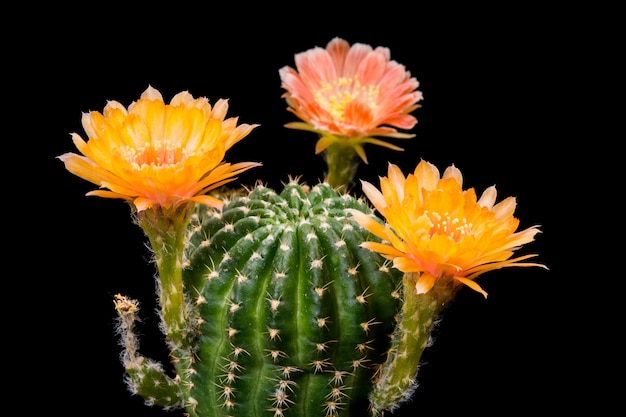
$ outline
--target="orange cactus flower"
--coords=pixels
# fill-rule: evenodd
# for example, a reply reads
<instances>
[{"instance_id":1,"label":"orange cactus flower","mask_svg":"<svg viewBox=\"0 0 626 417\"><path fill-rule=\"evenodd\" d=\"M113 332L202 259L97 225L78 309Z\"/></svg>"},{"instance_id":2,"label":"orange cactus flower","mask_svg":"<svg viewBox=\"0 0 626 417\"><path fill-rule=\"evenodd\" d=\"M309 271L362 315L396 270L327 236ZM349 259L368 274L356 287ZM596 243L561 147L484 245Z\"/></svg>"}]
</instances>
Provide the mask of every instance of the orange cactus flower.
<instances>
[{"instance_id":1,"label":"orange cactus flower","mask_svg":"<svg viewBox=\"0 0 626 417\"><path fill-rule=\"evenodd\" d=\"M403 149L384 141L372 137L411 138L416 135L398 132L397 128L412 129L418 120L409 113L421 106L417 104L423 97L418 89L419 83L402 65L390 59L390 49L382 47L373 48L367 44L356 43L351 46L346 40L336 37L329 42L326 48L317 47L295 55L296 69L286 66L279 70L282 86L286 91L283 95L288 105L288 110L295 114L302 122L287 123L285 127L316 132L321 136L316 145L315 153L320 153L336 142L341 142L352 147L363 161L368 163L363 147L366 142L397 150Z\"/></svg>"},{"instance_id":2,"label":"orange cactus flower","mask_svg":"<svg viewBox=\"0 0 626 417\"><path fill-rule=\"evenodd\" d=\"M223 162L226 150L245 137L258 125L243 124L237 125L237 118L225 118L228 108L228 100L220 99L212 107L205 97L195 99L186 91L176 94L169 104L165 103L160 92L149 85L138 101L132 103L127 109L117 101L108 101L102 113L94 111L82 115L82 125L88 137L87 143L76 132L71 135L75 145L82 154L66 153L58 157L70 172L105 189L90 191L87 195L123 199L132 203L139 212L154 206L175 208L184 202L195 202L218 208L222 208L223 202L205 193L235 179L235 175L261 164L253 162L232 164Z\"/></svg>"},{"instance_id":3,"label":"orange cactus flower","mask_svg":"<svg viewBox=\"0 0 626 417\"><path fill-rule=\"evenodd\" d=\"M352 210L352 215L360 225L382 239L382 243L364 242L362 246L379 253L384 257L393 261L393 266L405 273L411 273L416 277L415 288L417 294L428 293L440 279L451 279L456 284L464 284L487 297L487 293L473 280L487 271L514 266L545 266L541 264L520 262L537 255L533 254L511 258L515 250L534 240L534 236L540 231L537 225L518 232L519 220L513 216L517 199L509 197L496 204L496 186L486 188L479 200L473 188L462 190L463 178L461 172L453 165L449 166L442 176L434 165L422 160L413 173L405 177L397 166L390 164L387 177L382 177L380 191L367 181L361 181L364 193L376 209L386 220L385 225L364 213Z\"/></svg>"}]
</instances>

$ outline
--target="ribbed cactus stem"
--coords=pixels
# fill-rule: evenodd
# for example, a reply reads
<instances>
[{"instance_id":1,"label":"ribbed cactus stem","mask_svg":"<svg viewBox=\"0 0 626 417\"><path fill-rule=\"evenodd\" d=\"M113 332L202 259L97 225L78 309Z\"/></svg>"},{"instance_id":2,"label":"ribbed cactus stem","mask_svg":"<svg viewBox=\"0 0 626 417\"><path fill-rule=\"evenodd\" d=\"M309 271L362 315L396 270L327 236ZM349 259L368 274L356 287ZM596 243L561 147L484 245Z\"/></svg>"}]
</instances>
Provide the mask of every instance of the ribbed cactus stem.
<instances>
[{"instance_id":1,"label":"ribbed cactus stem","mask_svg":"<svg viewBox=\"0 0 626 417\"><path fill-rule=\"evenodd\" d=\"M393 411L411 397L412 393L417 386L416 377L423 352L431 342L431 332L442 310L451 298L455 288L452 280L443 280L437 283L435 287L423 294L416 294L415 285L418 275L411 273L406 273L403 278L403 302L400 316L395 331L389 355L386 361L370 395L371 408L373 415L381 415L386 411Z\"/></svg>"},{"instance_id":2,"label":"ribbed cactus stem","mask_svg":"<svg viewBox=\"0 0 626 417\"><path fill-rule=\"evenodd\" d=\"M327 175L327 181L331 186L344 191L348 191L357 171L360 160L354 147L346 145L341 142L332 143L324 152L324 158L326 162L328 170Z\"/></svg>"},{"instance_id":3,"label":"ribbed cactus stem","mask_svg":"<svg viewBox=\"0 0 626 417\"><path fill-rule=\"evenodd\" d=\"M193 305L198 311L198 348L187 372L178 366L184 384L190 387L185 406L190 416L285 417L333 417L365 415L368 408L367 396L371 390L373 377L385 357L400 299L394 297L401 275L386 267L385 258L360 246L364 240L373 238L350 217L349 208L371 212L364 202L340 193L326 182L310 188L291 181L280 194L260 185L247 194L226 198L223 212L199 209L191 224L184 280Z\"/></svg>"},{"instance_id":4,"label":"ribbed cactus stem","mask_svg":"<svg viewBox=\"0 0 626 417\"><path fill-rule=\"evenodd\" d=\"M160 206L141 211L137 215L137 222L149 239L153 251L158 272L158 279L159 301L164 329L171 349L187 349L189 345L189 313L186 303L183 284L182 269L186 235L186 229L190 221L194 206L193 204L182 204L175 208L164 208Z\"/></svg>"}]
</instances>

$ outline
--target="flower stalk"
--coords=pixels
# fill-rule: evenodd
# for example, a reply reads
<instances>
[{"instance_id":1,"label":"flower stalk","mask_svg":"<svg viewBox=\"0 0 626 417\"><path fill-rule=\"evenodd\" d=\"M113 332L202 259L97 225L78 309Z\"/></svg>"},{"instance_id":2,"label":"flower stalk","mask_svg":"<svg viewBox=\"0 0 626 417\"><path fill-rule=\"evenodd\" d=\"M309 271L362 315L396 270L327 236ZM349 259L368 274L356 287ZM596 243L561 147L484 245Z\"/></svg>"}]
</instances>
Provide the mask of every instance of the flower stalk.
<instances>
[{"instance_id":1,"label":"flower stalk","mask_svg":"<svg viewBox=\"0 0 626 417\"><path fill-rule=\"evenodd\" d=\"M137 213L137 223L142 228L149 240L154 253L155 260L158 271L158 287L159 301L163 323L168 340L176 349L187 349L190 343L188 331L190 318L185 298L182 274L182 269L185 244L185 232L190 222L194 207L194 203L187 203L167 209L159 205Z\"/></svg>"},{"instance_id":2,"label":"flower stalk","mask_svg":"<svg viewBox=\"0 0 626 417\"><path fill-rule=\"evenodd\" d=\"M359 159L354 147L339 142L335 142L324 151L324 158L328 169L326 181L332 186L347 192L350 188L359 166Z\"/></svg>"},{"instance_id":3,"label":"flower stalk","mask_svg":"<svg viewBox=\"0 0 626 417\"><path fill-rule=\"evenodd\" d=\"M432 331L440 314L452 299L459 286L454 286L452 280L439 280L434 289L424 294L419 294L415 291L416 273L406 273L403 278L403 302L400 316L394 333L388 358L374 384L373 390L370 395L371 409L374 415L381 415L386 410L392 411L409 399L417 385L416 376L423 352L430 344Z\"/></svg>"}]
</instances>

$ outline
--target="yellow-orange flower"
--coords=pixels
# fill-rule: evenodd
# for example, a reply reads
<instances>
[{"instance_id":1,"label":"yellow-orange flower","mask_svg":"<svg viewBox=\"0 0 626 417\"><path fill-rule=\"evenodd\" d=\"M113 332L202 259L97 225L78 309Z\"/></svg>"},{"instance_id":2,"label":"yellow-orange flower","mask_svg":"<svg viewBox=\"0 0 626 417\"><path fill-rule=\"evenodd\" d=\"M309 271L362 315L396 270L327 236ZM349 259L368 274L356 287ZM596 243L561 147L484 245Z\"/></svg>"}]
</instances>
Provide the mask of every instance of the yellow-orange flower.
<instances>
[{"instance_id":1,"label":"yellow-orange flower","mask_svg":"<svg viewBox=\"0 0 626 417\"><path fill-rule=\"evenodd\" d=\"M131 104L127 109L117 101L108 101L102 113L94 111L82 115L82 125L88 137L87 142L76 133L72 133L73 142L82 155L67 152L59 157L70 172L105 189L90 191L87 195L129 200L139 212L156 205L166 208L175 207L184 202L193 201L221 209L223 202L205 193L235 179L235 175L261 164L253 162L232 164L223 162L226 150L245 137L258 125L243 124L237 125L237 118L225 118L228 108L228 100L220 99L212 107L207 98L196 98L185 91L176 94L169 104L165 103L160 92L150 86L142 94L139 100Z\"/></svg>"},{"instance_id":2,"label":"yellow-orange flower","mask_svg":"<svg viewBox=\"0 0 626 417\"><path fill-rule=\"evenodd\" d=\"M513 253L523 245L534 240L534 236L540 232L537 225L518 232L519 220L513 216L517 199L509 197L496 204L496 186L486 188L479 200L473 188L462 190L463 180L461 172L453 165L449 166L442 176L434 165L422 160L413 173L405 177L397 166L390 164L387 177L382 177L380 191L368 182L362 181L363 191L375 208L387 220L385 225L364 213L353 210L352 214L358 223L384 241L380 242L364 242L362 246L370 249L393 261L393 266L405 273L414 273L417 278L415 285L416 292L421 295L432 289L437 280L445 278L464 284L486 296L488 295L473 279L487 271L514 266L545 266L541 264L520 262L537 255L528 255L512 258Z\"/></svg>"},{"instance_id":3,"label":"yellow-orange flower","mask_svg":"<svg viewBox=\"0 0 626 417\"><path fill-rule=\"evenodd\" d=\"M418 120L409 113L418 108L423 94L417 90L419 83L404 66L390 59L390 50L384 47L373 48L367 44L356 43L351 46L346 40L336 37L331 40L325 48L317 47L295 55L296 69L286 66L279 70L282 86L286 91L283 95L290 111L304 122L287 123L286 127L316 132L321 136L316 145L316 154L321 152L337 141L342 141L352 146L363 161L367 163L363 144L370 143L396 150L403 149L372 136L399 138L413 138L413 134L401 133L395 128L412 129Z\"/></svg>"}]
</instances>

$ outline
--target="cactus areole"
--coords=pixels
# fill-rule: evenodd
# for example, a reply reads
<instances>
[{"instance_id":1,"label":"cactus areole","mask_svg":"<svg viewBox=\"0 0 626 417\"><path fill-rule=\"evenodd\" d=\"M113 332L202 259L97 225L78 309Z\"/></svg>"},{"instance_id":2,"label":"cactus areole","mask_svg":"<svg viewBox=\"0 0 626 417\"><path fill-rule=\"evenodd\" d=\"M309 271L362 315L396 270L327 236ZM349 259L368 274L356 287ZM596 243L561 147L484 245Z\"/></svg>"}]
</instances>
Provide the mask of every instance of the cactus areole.
<instances>
[{"instance_id":1,"label":"cactus areole","mask_svg":"<svg viewBox=\"0 0 626 417\"><path fill-rule=\"evenodd\" d=\"M388 353L400 304L398 292L402 279L398 271L387 266L381 255L359 246L363 241L376 239L354 221L345 209L356 209L374 215L365 202L347 194L342 194L325 182L308 188L292 179L280 193L259 184L249 191L239 191L223 197L225 204L221 211L198 205L188 228L183 258L183 280L188 328L184 332L190 341L183 346L169 343L176 377L169 377L160 364L127 352L125 364L131 389L150 403L167 408L184 408L190 416L206 417L227 416L298 416L302 417L368 415L368 395Z\"/></svg>"}]
</instances>

